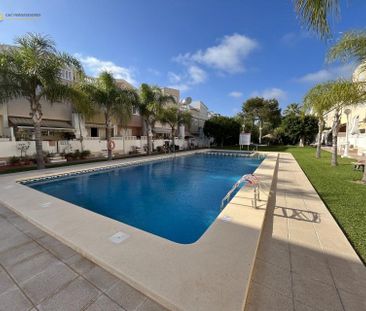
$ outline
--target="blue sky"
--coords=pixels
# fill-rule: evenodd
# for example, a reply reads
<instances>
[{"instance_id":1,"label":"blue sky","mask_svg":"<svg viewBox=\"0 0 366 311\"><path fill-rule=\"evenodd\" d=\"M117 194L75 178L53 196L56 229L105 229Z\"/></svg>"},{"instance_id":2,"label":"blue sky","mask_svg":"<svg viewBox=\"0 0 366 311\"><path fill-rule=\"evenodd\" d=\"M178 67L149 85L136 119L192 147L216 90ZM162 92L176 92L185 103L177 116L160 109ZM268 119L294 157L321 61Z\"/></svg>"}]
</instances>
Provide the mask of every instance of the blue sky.
<instances>
[{"instance_id":1,"label":"blue sky","mask_svg":"<svg viewBox=\"0 0 366 311\"><path fill-rule=\"evenodd\" d=\"M118 77L124 78L137 86L144 82L158 85L180 87L183 96L190 96L195 100L202 100L212 111L231 116L239 111L244 100L252 96L277 97L282 107L292 102L301 102L304 93L315 83L339 77L349 77L354 67L348 64L326 64L324 58L327 50L332 43L319 40L304 29L296 18L291 0L274 1L262 0L253 1L249 0L178 0L52 1L46 0L30 1L0 1L0 13L40 13L41 17L35 20L19 21L6 19L0 22L0 43L12 43L14 38L27 32L37 32L50 35L57 43L58 49L79 56L88 74L95 75L102 69L108 69ZM333 27L335 40L345 30L365 28L366 4L364 0L344 1L340 20Z\"/></svg>"}]
</instances>

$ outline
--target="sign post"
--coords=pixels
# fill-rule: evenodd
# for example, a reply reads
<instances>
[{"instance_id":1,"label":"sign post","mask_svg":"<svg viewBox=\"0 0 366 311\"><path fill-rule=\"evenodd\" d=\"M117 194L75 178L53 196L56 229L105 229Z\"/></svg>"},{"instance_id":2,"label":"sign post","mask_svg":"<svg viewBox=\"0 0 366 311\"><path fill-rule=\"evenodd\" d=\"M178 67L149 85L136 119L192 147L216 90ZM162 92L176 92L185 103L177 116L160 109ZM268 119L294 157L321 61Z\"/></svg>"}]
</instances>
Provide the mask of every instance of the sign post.
<instances>
[{"instance_id":1,"label":"sign post","mask_svg":"<svg viewBox=\"0 0 366 311\"><path fill-rule=\"evenodd\" d=\"M239 142L240 150L241 150L243 146L247 146L248 151L249 149L251 138L251 133L249 133L241 132L239 138Z\"/></svg>"}]
</instances>

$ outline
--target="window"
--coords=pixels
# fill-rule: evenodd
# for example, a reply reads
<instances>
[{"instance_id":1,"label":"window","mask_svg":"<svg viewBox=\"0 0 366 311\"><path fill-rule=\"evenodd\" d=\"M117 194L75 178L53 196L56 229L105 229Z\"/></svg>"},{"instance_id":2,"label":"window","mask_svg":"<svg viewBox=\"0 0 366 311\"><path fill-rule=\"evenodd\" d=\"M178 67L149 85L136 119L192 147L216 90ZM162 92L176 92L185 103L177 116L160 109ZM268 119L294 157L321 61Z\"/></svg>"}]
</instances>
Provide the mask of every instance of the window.
<instances>
[{"instance_id":1,"label":"window","mask_svg":"<svg viewBox=\"0 0 366 311\"><path fill-rule=\"evenodd\" d=\"M94 127L93 127L91 128L90 129L91 137L99 137L98 132L98 128Z\"/></svg>"},{"instance_id":2,"label":"window","mask_svg":"<svg viewBox=\"0 0 366 311\"><path fill-rule=\"evenodd\" d=\"M139 112L137 107L133 107L132 112L133 115L139 115Z\"/></svg>"}]
</instances>

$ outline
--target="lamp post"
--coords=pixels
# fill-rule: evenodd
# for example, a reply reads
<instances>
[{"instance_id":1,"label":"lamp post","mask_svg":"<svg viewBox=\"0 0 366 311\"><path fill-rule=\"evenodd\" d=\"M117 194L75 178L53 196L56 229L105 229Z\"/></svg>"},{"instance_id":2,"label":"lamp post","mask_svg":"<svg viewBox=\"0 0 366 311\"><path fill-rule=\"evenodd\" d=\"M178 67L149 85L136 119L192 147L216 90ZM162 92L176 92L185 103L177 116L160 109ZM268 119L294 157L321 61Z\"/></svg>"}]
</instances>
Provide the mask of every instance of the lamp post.
<instances>
[{"instance_id":1,"label":"lamp post","mask_svg":"<svg viewBox=\"0 0 366 311\"><path fill-rule=\"evenodd\" d=\"M348 108L344 110L344 112L346 115L346 142L344 151L343 156L344 157L349 157L349 125L349 114L351 113L351 109L348 109Z\"/></svg>"}]
</instances>

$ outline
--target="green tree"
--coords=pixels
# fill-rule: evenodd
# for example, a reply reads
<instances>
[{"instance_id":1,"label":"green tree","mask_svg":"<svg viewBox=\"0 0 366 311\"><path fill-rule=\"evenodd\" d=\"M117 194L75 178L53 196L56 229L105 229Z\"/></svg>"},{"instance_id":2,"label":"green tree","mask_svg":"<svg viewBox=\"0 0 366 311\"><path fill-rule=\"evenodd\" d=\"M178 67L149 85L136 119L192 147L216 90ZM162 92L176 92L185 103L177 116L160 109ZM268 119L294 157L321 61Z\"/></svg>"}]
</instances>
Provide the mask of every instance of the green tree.
<instances>
[{"instance_id":1,"label":"green tree","mask_svg":"<svg viewBox=\"0 0 366 311\"><path fill-rule=\"evenodd\" d=\"M331 34L331 30L329 24L329 17L338 17L340 12L340 0L295 0L294 3L296 12L302 21L307 27L309 29L314 31L319 34L321 38L328 38Z\"/></svg>"},{"instance_id":2,"label":"green tree","mask_svg":"<svg viewBox=\"0 0 366 311\"><path fill-rule=\"evenodd\" d=\"M366 72L366 31L351 31L344 34L340 40L329 50L328 55L328 61L333 61L339 59L343 61L347 61L351 60L355 61L360 64L360 72ZM356 81L360 84L363 84L360 89L362 93L366 92L365 82ZM365 168L362 180L366 184L366 170Z\"/></svg>"},{"instance_id":3,"label":"green tree","mask_svg":"<svg viewBox=\"0 0 366 311\"><path fill-rule=\"evenodd\" d=\"M102 72L97 78L92 80L88 79L85 80L80 83L79 88L81 90L85 93L88 99L94 106L96 111L101 112L104 116L106 135L106 141L108 153L108 160L112 160L112 151L110 147L111 138L112 122L113 117L117 120L128 119L132 114L132 107L139 105L138 94L133 90L123 89L119 86L111 73L107 72Z\"/></svg>"},{"instance_id":4,"label":"green tree","mask_svg":"<svg viewBox=\"0 0 366 311\"><path fill-rule=\"evenodd\" d=\"M37 168L40 169L44 168L44 161L42 147L41 123L43 115L42 110L42 99L52 103L59 101L72 99L73 95L73 91L72 87L61 79L61 73L63 69L70 68L76 71L82 71L80 63L74 58L67 54L58 52L52 39L46 36L38 34L29 33L16 39L14 47L5 47L0 53L0 102L6 102L12 99L24 98L29 102L30 108L30 115L33 122L36 146Z\"/></svg>"},{"instance_id":5,"label":"green tree","mask_svg":"<svg viewBox=\"0 0 366 311\"><path fill-rule=\"evenodd\" d=\"M333 112L332 139L332 157L331 162L332 166L338 165L337 156L337 141L340 124L341 109L349 105L354 105L366 100L366 94L362 90L362 84L349 81L340 80L336 81L332 81L320 84L308 92L305 97L305 103L309 97L313 96L311 102L315 102L323 108Z\"/></svg>"},{"instance_id":6,"label":"green tree","mask_svg":"<svg viewBox=\"0 0 366 311\"><path fill-rule=\"evenodd\" d=\"M332 61L336 60L347 61L353 60L360 64L366 65L366 31L350 31L345 33L338 42L335 43L330 49L327 56L327 61ZM366 69L364 66L363 70Z\"/></svg>"},{"instance_id":7,"label":"green tree","mask_svg":"<svg viewBox=\"0 0 366 311\"><path fill-rule=\"evenodd\" d=\"M145 127L147 131L147 140L148 154L151 154L152 150L152 130L156 121L158 120L162 110L163 106L170 102L175 102L174 97L164 95L161 89L155 86L151 86L147 84L143 83L140 87L139 94L140 98L139 103L139 108L140 114L144 121Z\"/></svg>"},{"instance_id":8,"label":"green tree","mask_svg":"<svg viewBox=\"0 0 366 311\"><path fill-rule=\"evenodd\" d=\"M326 90L321 83L320 85L315 86L305 95L304 100L304 109L314 114L318 119L318 130L317 139L316 158L320 158L321 156L322 133L323 133L325 123L324 118L325 113L330 110L332 102L322 100L323 92Z\"/></svg>"},{"instance_id":9,"label":"green tree","mask_svg":"<svg viewBox=\"0 0 366 311\"><path fill-rule=\"evenodd\" d=\"M281 126L283 130L282 134L282 138L285 143L294 145L300 143L300 145L307 145L313 142L318 130L317 119L314 115L306 115L301 113L297 115L293 114L289 114L283 118Z\"/></svg>"},{"instance_id":10,"label":"green tree","mask_svg":"<svg viewBox=\"0 0 366 311\"><path fill-rule=\"evenodd\" d=\"M284 116L291 115L300 115L302 111L302 109L301 105L296 103L292 103L287 106L283 113Z\"/></svg>"},{"instance_id":11,"label":"green tree","mask_svg":"<svg viewBox=\"0 0 366 311\"><path fill-rule=\"evenodd\" d=\"M227 117L221 116L215 116L204 122L204 134L208 137L214 138L215 142L221 146L237 144L239 139L239 136L241 128L241 124L234 118Z\"/></svg>"},{"instance_id":12,"label":"green tree","mask_svg":"<svg viewBox=\"0 0 366 311\"><path fill-rule=\"evenodd\" d=\"M173 148L174 152L175 150L175 133L177 128L181 125L185 125L189 127L191 123L192 116L190 112L185 110L181 110L178 106L174 105L175 106L171 106L163 107L161 111L159 116L159 120L163 123L168 124L171 129L171 136Z\"/></svg>"},{"instance_id":13,"label":"green tree","mask_svg":"<svg viewBox=\"0 0 366 311\"><path fill-rule=\"evenodd\" d=\"M271 132L274 128L278 127L281 122L281 112L278 101L275 99L266 99L259 97L254 97L256 98L251 98L244 102L242 108L242 115L244 123L245 130L252 130L258 124L259 134L258 140L260 144L262 141L262 136L263 132L267 133Z\"/></svg>"}]
</instances>

